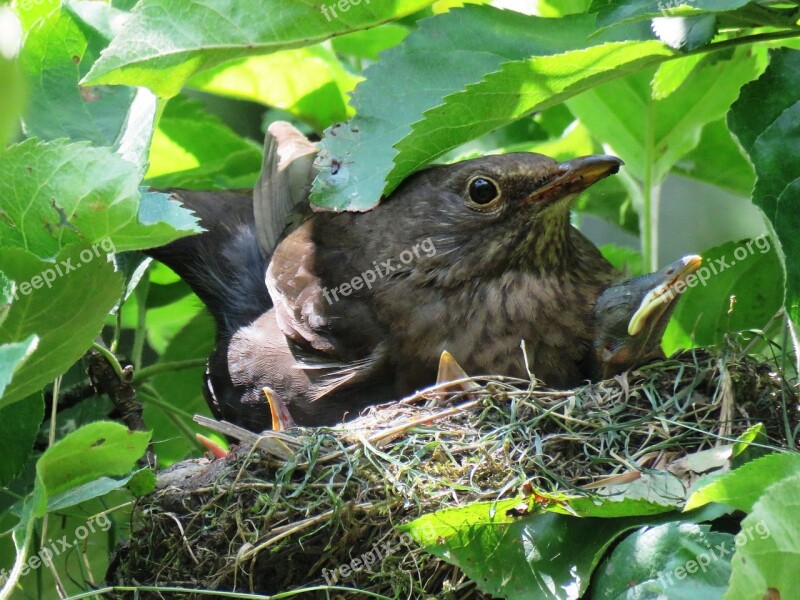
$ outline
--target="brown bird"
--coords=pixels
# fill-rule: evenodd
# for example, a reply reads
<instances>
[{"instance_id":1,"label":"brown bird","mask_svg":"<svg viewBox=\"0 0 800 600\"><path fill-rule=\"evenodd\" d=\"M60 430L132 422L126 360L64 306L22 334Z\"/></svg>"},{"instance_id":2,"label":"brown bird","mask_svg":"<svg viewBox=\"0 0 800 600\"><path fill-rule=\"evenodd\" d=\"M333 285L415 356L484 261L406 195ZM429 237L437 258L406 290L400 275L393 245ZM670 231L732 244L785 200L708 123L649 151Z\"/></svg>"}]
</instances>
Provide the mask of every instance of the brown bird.
<instances>
[{"instance_id":1,"label":"brown bird","mask_svg":"<svg viewBox=\"0 0 800 600\"><path fill-rule=\"evenodd\" d=\"M272 124L265 145L265 165L253 199L240 193L173 191L176 198L195 211L208 232L152 251L153 255L175 269L205 302L217 321L217 345L208 363L206 392L216 415L258 431L268 426L270 418L264 387L303 425L330 424L368 405L394 399L435 383L440 356L446 349L469 373L525 376L529 371L550 386L561 388L577 384L591 375L595 300L612 279L614 271L595 246L570 224L570 202L582 190L618 170L622 161L612 156L588 156L561 163L540 154L520 153L484 157L449 165L429 167L409 177L374 209L365 213L310 212L307 201L316 148L287 123ZM524 364L520 341L524 340L529 364Z\"/></svg>"},{"instance_id":2,"label":"brown bird","mask_svg":"<svg viewBox=\"0 0 800 600\"><path fill-rule=\"evenodd\" d=\"M700 256L692 255L683 258L657 271L614 284L600 295L595 311L596 323L595 352L596 378L607 378L624 371L665 357L660 343L670 317L680 297L680 288L685 286L688 277L700 267L702 260Z\"/></svg>"}]
</instances>

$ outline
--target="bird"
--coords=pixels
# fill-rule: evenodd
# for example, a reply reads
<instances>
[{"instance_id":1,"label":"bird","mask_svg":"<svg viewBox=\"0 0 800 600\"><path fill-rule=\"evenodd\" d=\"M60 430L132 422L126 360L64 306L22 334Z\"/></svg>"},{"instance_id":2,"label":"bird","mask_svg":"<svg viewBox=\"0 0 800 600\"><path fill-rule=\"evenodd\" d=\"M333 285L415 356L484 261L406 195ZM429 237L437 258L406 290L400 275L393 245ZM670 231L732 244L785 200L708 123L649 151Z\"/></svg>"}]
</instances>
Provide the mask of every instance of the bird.
<instances>
[{"instance_id":1,"label":"bird","mask_svg":"<svg viewBox=\"0 0 800 600\"><path fill-rule=\"evenodd\" d=\"M691 275L695 273L702 264L702 258L697 255L689 255L667 265L660 270L615 283L602 292L597 301L595 312L595 336L594 345L595 367L595 379L604 379L650 362L665 358L661 343L663 335L672 314Z\"/></svg>"},{"instance_id":2,"label":"bird","mask_svg":"<svg viewBox=\"0 0 800 600\"><path fill-rule=\"evenodd\" d=\"M446 350L467 372L525 377L530 373L553 389L571 387L590 377L593 362L594 312L597 296L612 283L617 273L593 243L571 225L570 202L590 185L618 171L623 161L611 155L584 156L563 162L533 152L492 155L449 164L428 166L409 176L372 210L360 213L311 210L308 197L317 169L318 147L288 123L275 121L267 130L261 176L253 191L163 190L196 214L206 231L148 252L175 270L207 305L216 322L216 343L205 372L205 394L214 415L257 432L268 428L272 419L270 397L300 426L328 425L357 415L366 406L400 398L436 382L440 357Z\"/></svg>"}]
</instances>

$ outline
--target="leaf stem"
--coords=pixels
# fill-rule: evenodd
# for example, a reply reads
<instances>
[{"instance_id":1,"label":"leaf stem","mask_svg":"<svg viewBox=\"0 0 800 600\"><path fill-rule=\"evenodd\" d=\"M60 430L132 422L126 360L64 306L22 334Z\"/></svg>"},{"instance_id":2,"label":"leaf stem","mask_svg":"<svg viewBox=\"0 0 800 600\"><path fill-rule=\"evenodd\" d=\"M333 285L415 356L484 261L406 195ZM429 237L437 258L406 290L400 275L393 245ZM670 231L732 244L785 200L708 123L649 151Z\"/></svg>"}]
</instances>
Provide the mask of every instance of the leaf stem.
<instances>
[{"instance_id":1,"label":"leaf stem","mask_svg":"<svg viewBox=\"0 0 800 600\"><path fill-rule=\"evenodd\" d=\"M134 384L142 382L155 376L163 373L183 370L206 366L207 359L197 359L190 359L182 361L178 361L159 363L137 370L134 374L132 381Z\"/></svg>"}]
</instances>

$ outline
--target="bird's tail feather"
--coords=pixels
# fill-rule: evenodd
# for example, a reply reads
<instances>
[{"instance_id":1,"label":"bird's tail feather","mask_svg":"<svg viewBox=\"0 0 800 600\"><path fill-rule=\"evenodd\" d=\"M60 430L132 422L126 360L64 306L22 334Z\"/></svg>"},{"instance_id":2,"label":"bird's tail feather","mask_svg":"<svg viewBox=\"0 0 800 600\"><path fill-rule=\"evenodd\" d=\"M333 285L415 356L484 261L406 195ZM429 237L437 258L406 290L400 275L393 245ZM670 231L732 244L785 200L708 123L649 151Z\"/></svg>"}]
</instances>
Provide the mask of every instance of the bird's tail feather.
<instances>
[{"instance_id":1,"label":"bird's tail feather","mask_svg":"<svg viewBox=\"0 0 800 600\"><path fill-rule=\"evenodd\" d=\"M148 250L148 254L172 268L191 288L206 305L216 320L220 337L227 337L239 328L250 323L273 306L264 281L268 259L260 250L254 219L251 193L228 191L213 192L182 190L165 190L199 216L201 225L207 230L203 233L180 239L165 246Z\"/></svg>"}]
</instances>

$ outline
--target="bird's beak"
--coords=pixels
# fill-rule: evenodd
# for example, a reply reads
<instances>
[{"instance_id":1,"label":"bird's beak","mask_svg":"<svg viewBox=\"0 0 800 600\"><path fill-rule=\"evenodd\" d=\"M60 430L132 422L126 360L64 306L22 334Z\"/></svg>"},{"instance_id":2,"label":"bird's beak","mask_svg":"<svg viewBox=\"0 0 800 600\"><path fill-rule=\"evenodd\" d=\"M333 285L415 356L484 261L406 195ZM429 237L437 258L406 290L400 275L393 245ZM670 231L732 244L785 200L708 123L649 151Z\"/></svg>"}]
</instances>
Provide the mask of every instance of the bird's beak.
<instances>
[{"instance_id":1,"label":"bird's beak","mask_svg":"<svg viewBox=\"0 0 800 600\"><path fill-rule=\"evenodd\" d=\"M532 199L539 201L554 201L560 198L569 197L581 192L600 180L619 171L620 166L624 164L622 160L616 157L608 155L591 155L573 159L559 164L554 177L534 192Z\"/></svg>"},{"instance_id":2,"label":"bird's beak","mask_svg":"<svg viewBox=\"0 0 800 600\"><path fill-rule=\"evenodd\" d=\"M649 323L657 322L685 289L686 279L700 267L702 260L700 256L690 255L679 260L666 267L659 272L655 283L642 300L639 307L630 319L628 326L628 335L635 336L641 333ZM684 290L676 289L682 281Z\"/></svg>"}]
</instances>

